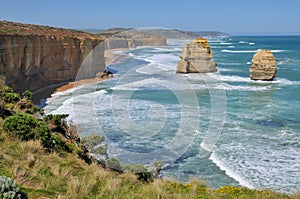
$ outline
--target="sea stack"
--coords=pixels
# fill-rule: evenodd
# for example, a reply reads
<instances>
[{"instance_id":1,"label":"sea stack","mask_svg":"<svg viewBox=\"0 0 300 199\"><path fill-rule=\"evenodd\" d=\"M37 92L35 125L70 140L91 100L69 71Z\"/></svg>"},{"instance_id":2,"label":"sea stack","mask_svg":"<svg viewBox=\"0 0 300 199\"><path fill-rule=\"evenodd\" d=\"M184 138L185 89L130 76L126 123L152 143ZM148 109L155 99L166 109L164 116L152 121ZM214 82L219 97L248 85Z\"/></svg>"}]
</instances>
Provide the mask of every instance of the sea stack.
<instances>
[{"instance_id":1,"label":"sea stack","mask_svg":"<svg viewBox=\"0 0 300 199\"><path fill-rule=\"evenodd\" d=\"M253 80L260 80L269 81L274 80L272 79L276 77L277 70L276 67L276 60L273 54L270 50L260 50L253 56L252 61L253 64L250 67L250 78Z\"/></svg>"},{"instance_id":2,"label":"sea stack","mask_svg":"<svg viewBox=\"0 0 300 199\"><path fill-rule=\"evenodd\" d=\"M200 73L217 72L216 63L213 59L213 53L207 40L203 38L197 38L197 39L184 45L182 53L180 57L181 59L178 64L176 72L179 73Z\"/></svg>"}]
</instances>

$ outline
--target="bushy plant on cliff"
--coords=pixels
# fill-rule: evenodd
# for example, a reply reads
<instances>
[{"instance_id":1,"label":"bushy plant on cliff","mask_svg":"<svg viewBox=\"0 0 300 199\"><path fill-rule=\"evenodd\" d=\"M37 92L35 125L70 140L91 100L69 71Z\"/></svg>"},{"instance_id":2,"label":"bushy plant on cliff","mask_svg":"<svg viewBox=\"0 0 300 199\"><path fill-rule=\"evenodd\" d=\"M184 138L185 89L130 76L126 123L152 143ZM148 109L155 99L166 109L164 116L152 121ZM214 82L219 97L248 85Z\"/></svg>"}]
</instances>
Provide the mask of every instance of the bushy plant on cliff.
<instances>
[{"instance_id":1,"label":"bushy plant on cliff","mask_svg":"<svg viewBox=\"0 0 300 199\"><path fill-rule=\"evenodd\" d=\"M20 189L12 179L5 176L0 176L0 198L9 199L26 199L27 197L28 196L24 193L20 191Z\"/></svg>"},{"instance_id":2,"label":"bushy plant on cliff","mask_svg":"<svg viewBox=\"0 0 300 199\"><path fill-rule=\"evenodd\" d=\"M81 142L87 149L89 151L92 153L98 153L98 154L107 156L107 154L108 144L101 145L102 142L105 141L105 137L101 135L93 134L89 135L91 136L86 136L81 139Z\"/></svg>"},{"instance_id":3,"label":"bushy plant on cliff","mask_svg":"<svg viewBox=\"0 0 300 199\"><path fill-rule=\"evenodd\" d=\"M7 86L3 86L1 87L0 88L0 95L1 99L5 101L7 103L14 103L20 100L21 98L19 94L14 92L13 89Z\"/></svg>"},{"instance_id":4,"label":"bushy plant on cliff","mask_svg":"<svg viewBox=\"0 0 300 199\"><path fill-rule=\"evenodd\" d=\"M3 127L6 132L12 137L16 137L22 140L29 140L37 138L39 138L41 134L45 134L45 132L42 132L44 129L41 122L40 124L35 118L30 115L26 114L16 114L5 119L3 123ZM39 134L36 133L39 132Z\"/></svg>"},{"instance_id":5,"label":"bushy plant on cliff","mask_svg":"<svg viewBox=\"0 0 300 199\"><path fill-rule=\"evenodd\" d=\"M49 114L45 116L44 119L46 122L52 121L52 123L53 121L55 125L61 125L63 119L67 118L69 115L67 114L59 114L55 115L51 114Z\"/></svg>"},{"instance_id":6,"label":"bushy plant on cliff","mask_svg":"<svg viewBox=\"0 0 300 199\"><path fill-rule=\"evenodd\" d=\"M23 92L22 95L22 96L27 98L28 99L32 99L32 92L28 90L27 90Z\"/></svg>"}]
</instances>

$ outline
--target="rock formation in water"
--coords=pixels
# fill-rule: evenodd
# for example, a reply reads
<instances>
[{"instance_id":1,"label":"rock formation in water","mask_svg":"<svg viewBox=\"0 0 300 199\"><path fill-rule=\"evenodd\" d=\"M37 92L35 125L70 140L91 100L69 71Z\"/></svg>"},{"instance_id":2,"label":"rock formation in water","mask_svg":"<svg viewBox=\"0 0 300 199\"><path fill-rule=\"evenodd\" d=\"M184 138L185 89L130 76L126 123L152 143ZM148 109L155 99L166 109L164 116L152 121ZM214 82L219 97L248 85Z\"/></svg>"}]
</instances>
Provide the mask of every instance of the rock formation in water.
<instances>
[{"instance_id":1,"label":"rock formation in water","mask_svg":"<svg viewBox=\"0 0 300 199\"><path fill-rule=\"evenodd\" d=\"M0 21L0 79L17 91L21 92L27 89L34 91L38 91L44 88L57 87L64 83L75 80L78 75L78 70L81 69L79 78L87 78L94 77L97 72L103 71L105 67L104 60L104 45L97 47L92 54L88 54L97 46L102 43L104 39L84 32L66 29L56 28L3 21ZM81 66L84 60L85 67L83 69ZM89 55L89 61L85 60Z\"/></svg>"},{"instance_id":2,"label":"rock formation in water","mask_svg":"<svg viewBox=\"0 0 300 199\"><path fill-rule=\"evenodd\" d=\"M176 72L179 73L200 73L217 72L217 68L216 67L217 65L215 61L213 61L213 53L207 40L203 38L198 38L191 42L184 45L182 53L180 57L181 59L178 64Z\"/></svg>"},{"instance_id":3,"label":"rock formation in water","mask_svg":"<svg viewBox=\"0 0 300 199\"><path fill-rule=\"evenodd\" d=\"M269 50L260 50L253 56L252 61L253 64L250 67L250 78L253 80L262 80L269 81L276 77L277 72L276 65L276 60L274 57L273 53Z\"/></svg>"}]
</instances>

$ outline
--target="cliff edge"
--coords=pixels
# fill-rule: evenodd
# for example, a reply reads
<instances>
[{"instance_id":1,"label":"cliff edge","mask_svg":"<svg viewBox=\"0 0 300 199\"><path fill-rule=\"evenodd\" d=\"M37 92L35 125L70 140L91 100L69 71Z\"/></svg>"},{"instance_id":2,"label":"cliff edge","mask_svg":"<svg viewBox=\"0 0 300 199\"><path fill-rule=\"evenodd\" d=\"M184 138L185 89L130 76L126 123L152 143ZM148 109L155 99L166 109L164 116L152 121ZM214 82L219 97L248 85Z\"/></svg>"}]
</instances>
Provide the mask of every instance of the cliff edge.
<instances>
[{"instance_id":1,"label":"cliff edge","mask_svg":"<svg viewBox=\"0 0 300 199\"><path fill-rule=\"evenodd\" d=\"M74 30L35 25L26 24L4 21L0 21L0 78L3 83L10 86L18 92L22 92L27 89L37 93L48 88L54 89L65 83L75 80L79 69L82 63L88 55L92 58L88 65L93 65L93 67L82 71L80 77L85 78L94 77L97 72L103 71L105 66L104 61L104 47L99 47L94 56L89 54L93 49L104 41L103 38L83 32ZM47 91L48 95L53 91Z\"/></svg>"}]
</instances>

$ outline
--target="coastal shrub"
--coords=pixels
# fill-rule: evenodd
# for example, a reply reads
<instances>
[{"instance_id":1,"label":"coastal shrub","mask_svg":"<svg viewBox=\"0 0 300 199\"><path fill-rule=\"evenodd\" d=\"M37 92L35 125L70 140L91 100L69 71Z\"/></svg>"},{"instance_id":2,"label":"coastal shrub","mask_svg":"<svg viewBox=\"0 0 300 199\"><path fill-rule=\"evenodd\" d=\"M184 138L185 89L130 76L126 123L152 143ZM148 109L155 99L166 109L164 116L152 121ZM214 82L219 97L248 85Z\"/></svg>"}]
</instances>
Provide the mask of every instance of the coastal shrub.
<instances>
[{"instance_id":1,"label":"coastal shrub","mask_svg":"<svg viewBox=\"0 0 300 199\"><path fill-rule=\"evenodd\" d=\"M0 97L7 103L13 103L17 102L21 99L19 94L14 92L15 91L11 88L7 86L2 86L0 89Z\"/></svg>"},{"instance_id":2,"label":"coastal shrub","mask_svg":"<svg viewBox=\"0 0 300 199\"><path fill-rule=\"evenodd\" d=\"M109 158L106 163L108 168L118 171L122 171L122 168L120 163L117 158L113 157L111 158Z\"/></svg>"},{"instance_id":3,"label":"coastal shrub","mask_svg":"<svg viewBox=\"0 0 300 199\"><path fill-rule=\"evenodd\" d=\"M144 165L140 164L130 165L131 164L126 164L122 166L123 171L126 171L135 174L137 177L137 179L148 183L151 182L153 182L153 176L149 170L148 172L148 170Z\"/></svg>"},{"instance_id":4,"label":"coastal shrub","mask_svg":"<svg viewBox=\"0 0 300 199\"><path fill-rule=\"evenodd\" d=\"M8 177L4 176L0 176L0 198L11 199L23 199L27 198L26 194L20 191L20 189L12 179Z\"/></svg>"},{"instance_id":5,"label":"coastal shrub","mask_svg":"<svg viewBox=\"0 0 300 199\"><path fill-rule=\"evenodd\" d=\"M55 125L61 125L61 120L66 118L70 115L66 114L58 114L54 115L52 114L48 114L50 115L46 115L44 118L45 121L47 122L51 121L54 122Z\"/></svg>"},{"instance_id":6,"label":"coastal shrub","mask_svg":"<svg viewBox=\"0 0 300 199\"><path fill-rule=\"evenodd\" d=\"M235 197L239 195L241 191L240 188L236 187L228 186L224 186L216 190L216 192L221 194L230 196Z\"/></svg>"},{"instance_id":7,"label":"coastal shrub","mask_svg":"<svg viewBox=\"0 0 300 199\"><path fill-rule=\"evenodd\" d=\"M101 155L107 155L108 144L103 145L105 146L99 146L92 150L92 152L97 153Z\"/></svg>"},{"instance_id":8,"label":"coastal shrub","mask_svg":"<svg viewBox=\"0 0 300 199\"><path fill-rule=\"evenodd\" d=\"M45 123L27 114L16 114L5 119L3 123L3 127L4 129L10 136L17 137L22 140L25 140L40 139L43 145L50 137L50 130Z\"/></svg>"},{"instance_id":9,"label":"coastal shrub","mask_svg":"<svg viewBox=\"0 0 300 199\"><path fill-rule=\"evenodd\" d=\"M98 145L104 141L105 140L104 136L95 134L91 134L93 135L83 137L81 140L81 142L89 151L93 151L93 148L97 145Z\"/></svg>"},{"instance_id":10,"label":"coastal shrub","mask_svg":"<svg viewBox=\"0 0 300 199\"><path fill-rule=\"evenodd\" d=\"M35 134L34 130L37 126L37 124L36 119L29 115L25 114L16 114L5 119L3 123L3 127L6 132L11 136L15 136L22 140L28 140L33 139L35 138Z\"/></svg>"},{"instance_id":11,"label":"coastal shrub","mask_svg":"<svg viewBox=\"0 0 300 199\"><path fill-rule=\"evenodd\" d=\"M24 97L28 99L32 99L32 92L28 90L27 90L23 92L22 95Z\"/></svg>"}]
</instances>

